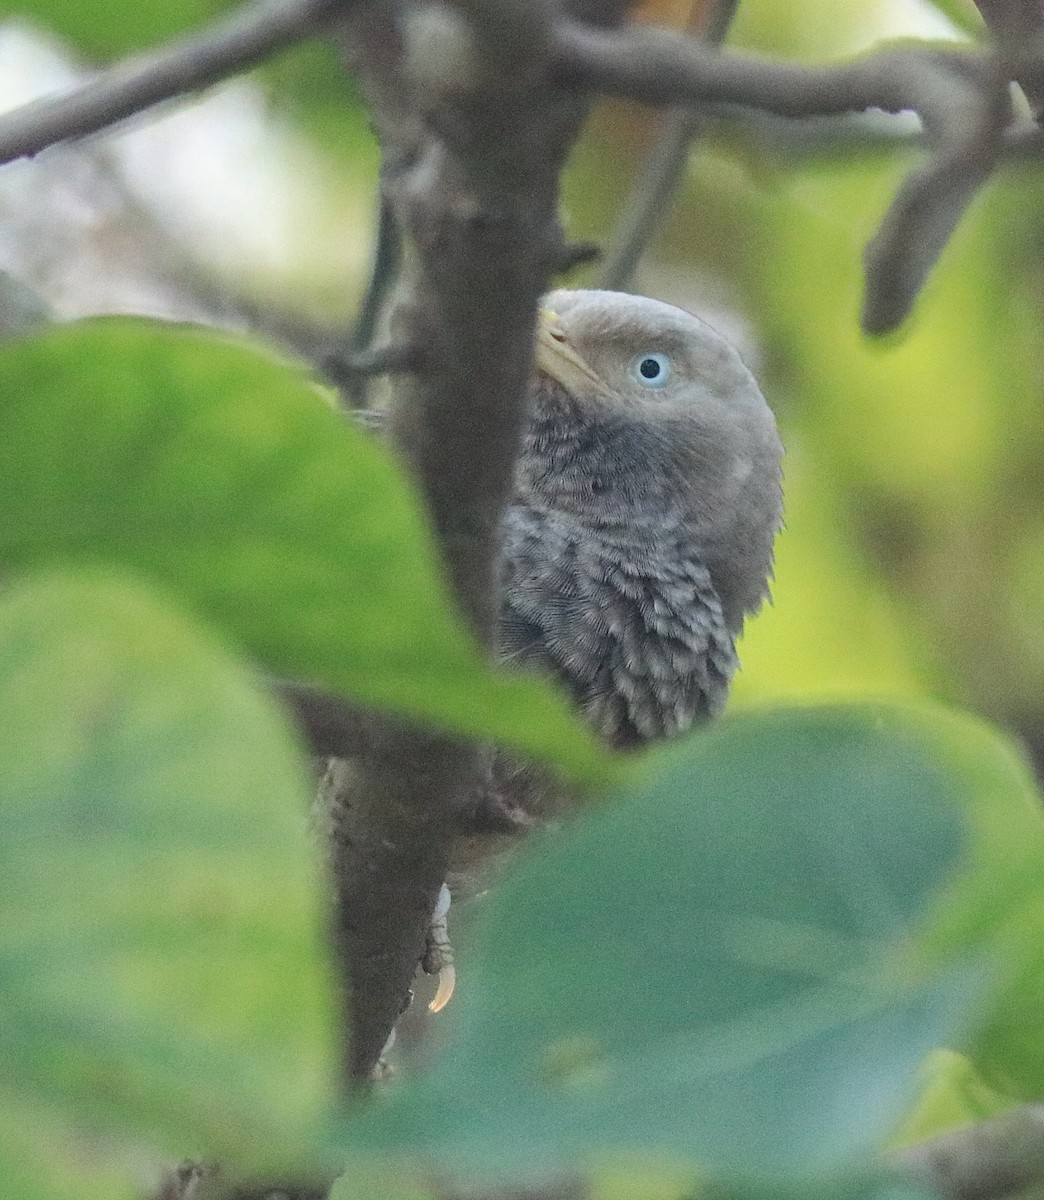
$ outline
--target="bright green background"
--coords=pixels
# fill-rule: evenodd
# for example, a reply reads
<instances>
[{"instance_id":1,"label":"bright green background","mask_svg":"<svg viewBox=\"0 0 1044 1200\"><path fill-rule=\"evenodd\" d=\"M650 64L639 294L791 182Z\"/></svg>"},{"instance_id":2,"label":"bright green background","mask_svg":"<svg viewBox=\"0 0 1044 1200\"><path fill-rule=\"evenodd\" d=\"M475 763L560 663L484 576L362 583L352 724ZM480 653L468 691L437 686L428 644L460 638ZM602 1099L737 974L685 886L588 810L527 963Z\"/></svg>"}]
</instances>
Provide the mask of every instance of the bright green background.
<instances>
[{"instance_id":1,"label":"bright green background","mask_svg":"<svg viewBox=\"0 0 1044 1200\"><path fill-rule=\"evenodd\" d=\"M1034 759L1044 757L1044 439L1039 171L1008 167L976 202L932 277L908 327L881 345L859 335L860 257L912 155L905 151L810 153L757 132L715 127L693 151L684 185L636 288L735 314L786 441L787 525L779 540L773 604L749 626L730 719L712 739L676 752L610 807L527 863L487 906L485 930L461 958L461 992L438 1031L458 1047L417 1090L404 1089L370 1124L329 1125L330 1002L322 951L322 886L306 821L310 786L278 714L256 688L256 670L309 676L357 698L510 742L588 779L611 775L542 689L486 675L442 602L415 502L382 454L340 424L300 370L245 341L121 320L66 330L0 351L0 571L17 582L0 604L0 901L0 1165L11 1196L131 1197L163 1160L197 1152L223 1153L247 1167L352 1161L341 1192L420 1197L425 1178L372 1167L373 1148L432 1149L480 1174L523 1174L539 1155L590 1169L597 1200L679 1200L708 1165L728 1178L727 1194L764 1195L749 1177L840 1171L824 1195L885 1195L853 1166L884 1142L914 1139L1043 1095L1044 847L1035 789L1020 753L977 722L931 706L940 701L996 723ZM260 74L274 117L327 166L315 237L366 240L376 158L364 116L327 50L303 47ZM815 61L858 51L880 36L917 33L915 5L840 6L830 0L743 0L733 43ZM565 179L569 233L602 241L656 128L656 117L612 104L598 111ZM91 64L187 31L221 5L20 0L16 9L59 33ZM794 1004L839 1027L820 1045L766 1053L701 1083L717 1012L734 1010L763 994L762 1031ZM243 295L305 320L344 318L363 281L316 265L345 259L319 243L305 273L241 264ZM826 981L761 961L775 943L763 927L739 966L693 930L716 900L723 922L781 921ZM760 711L767 705L871 698L885 706ZM893 1022L869 1071L867 1010ZM974 34L977 24L963 0L936 5ZM839 963L863 982L839 999ZM872 937L852 938L851 917L878 922Z\"/></svg>"}]
</instances>

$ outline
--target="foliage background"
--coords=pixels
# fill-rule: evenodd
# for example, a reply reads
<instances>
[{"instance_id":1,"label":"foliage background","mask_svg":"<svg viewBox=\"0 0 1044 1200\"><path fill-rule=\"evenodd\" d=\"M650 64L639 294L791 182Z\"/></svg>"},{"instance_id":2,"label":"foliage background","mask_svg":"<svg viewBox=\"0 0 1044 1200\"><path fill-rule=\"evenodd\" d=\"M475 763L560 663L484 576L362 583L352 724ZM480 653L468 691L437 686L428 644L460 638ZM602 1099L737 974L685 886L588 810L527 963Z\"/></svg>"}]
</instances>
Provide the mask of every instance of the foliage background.
<instances>
[{"instance_id":1,"label":"foliage background","mask_svg":"<svg viewBox=\"0 0 1044 1200\"><path fill-rule=\"evenodd\" d=\"M787 442L787 529L780 542L774 606L754 622L746 639L736 703L840 694L935 695L999 719L1035 745L1041 724L1037 698L1044 694L1044 557L1041 463L1039 175L1032 166L1011 166L990 184L949 247L908 329L881 345L859 334L860 253L915 151L855 137L839 148L791 129L717 124L697 145L666 225L641 268L634 287L699 310L738 337L776 410ZM364 115L330 51L306 46L257 74L265 89L265 128L252 132L259 161L220 163L207 121L183 134L196 162L196 193L180 192L182 248L207 284L282 321L335 329L348 320L362 289L372 229L376 152ZM801 60L825 61L897 36L963 37L978 31L971 4L897 0L840 8L824 0L751 0L740 5L729 44ZM628 104L600 105L566 178L566 214L570 233L604 242L660 118ZM130 20L122 5L33 2L15 11L58 33L86 62L101 62L185 30L221 6L199 2L139 6ZM691 5L663 0L642 7L648 18L681 25ZM279 192L268 181L271 174L304 177L309 189ZM225 187L233 211L190 212ZM236 186L231 174L245 168L269 186ZM581 286L597 273L597 265L574 273L570 282ZM232 248L215 249L229 226L239 226ZM135 176L163 170L144 153ZM264 229L262 250L241 231Z\"/></svg>"},{"instance_id":2,"label":"foliage background","mask_svg":"<svg viewBox=\"0 0 1044 1200\"><path fill-rule=\"evenodd\" d=\"M906 330L882 344L859 335L860 254L915 150L857 140L838 148L781 127L719 124L698 141L668 222L643 263L635 288L699 311L737 337L776 411L786 442L787 527L779 542L774 601L744 636L734 708L754 708L774 701L876 696L939 699L996 721L1016 734L1038 762L1044 758L1044 417L1041 403L1041 178L1034 166L1008 167L979 198L943 257ZM18 182L0 194L0 267L22 275L60 315L198 305L210 316L217 307L296 346L313 347L345 328L365 284L377 159L364 114L329 52L305 47L257 74L259 91L234 84L228 107L180 130L186 169L174 179L167 142L114 156L121 192L117 215L85 222L85 243L135 247L135 228L164 251L153 255L146 275L175 263L181 293L138 305L128 287L97 288L88 304L59 272L28 273L16 231L20 186L31 190L33 164L4 169ZM977 24L969 7L903 0L841 6L826 0L744 0L729 43L811 62L851 54L889 36L974 36ZM570 235L604 241L656 128L657 117L614 103L597 111L566 178L565 211ZM23 0L12 14L58 36L66 51L96 64L190 28L219 6L198 2L140 4L130 16L122 3ZM222 120L242 140L246 112L255 153L251 161L222 156ZM997 1098L968 1076L960 1114L991 1112ZM687 4L646 3L646 15L679 25ZM318 1043L325 1020L318 998L305 1023ZM10 1152L12 1161L38 1158L31 1139ZM246 878L229 884L228 905L240 905ZM36 1112L30 1125L45 1136L53 1114ZM228 979L220 970L203 988L219 993ZM960 1075L966 1064L946 1059L938 1070ZM13 1121L4 1134L13 1145L26 1124ZM605 1196L620 1188L619 1173L605 1178ZM914 1118L910 1129L934 1129L932 1117ZM571 278L582 286L598 269Z\"/></svg>"}]
</instances>

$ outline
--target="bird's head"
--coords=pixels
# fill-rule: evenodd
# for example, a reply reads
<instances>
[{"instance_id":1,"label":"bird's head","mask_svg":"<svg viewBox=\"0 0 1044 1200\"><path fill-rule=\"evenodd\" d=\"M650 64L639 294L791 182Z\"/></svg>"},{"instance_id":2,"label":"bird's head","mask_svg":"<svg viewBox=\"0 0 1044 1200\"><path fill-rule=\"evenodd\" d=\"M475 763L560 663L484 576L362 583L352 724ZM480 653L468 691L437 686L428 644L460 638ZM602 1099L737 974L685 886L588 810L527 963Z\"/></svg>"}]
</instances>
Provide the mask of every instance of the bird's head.
<instances>
[{"instance_id":1,"label":"bird's head","mask_svg":"<svg viewBox=\"0 0 1044 1200\"><path fill-rule=\"evenodd\" d=\"M757 384L730 343L703 321L680 308L645 297L609 291L558 290L545 297L537 335L537 374L555 381L576 399L594 409L601 405L662 417L705 417L713 413L729 424L771 418Z\"/></svg>"},{"instance_id":2,"label":"bird's head","mask_svg":"<svg viewBox=\"0 0 1044 1200\"><path fill-rule=\"evenodd\" d=\"M608 291L558 290L545 297L537 336L535 422L547 430L541 450L545 456L557 440L556 472L579 504L586 489L592 510L599 504L674 513L713 558L718 550L758 583L740 587L742 606L749 609L761 593L781 510L780 469L782 452L774 418L757 384L732 345L705 322L679 308L645 297ZM549 472L542 478L542 488L557 488ZM588 461L571 463L582 451Z\"/></svg>"}]
</instances>

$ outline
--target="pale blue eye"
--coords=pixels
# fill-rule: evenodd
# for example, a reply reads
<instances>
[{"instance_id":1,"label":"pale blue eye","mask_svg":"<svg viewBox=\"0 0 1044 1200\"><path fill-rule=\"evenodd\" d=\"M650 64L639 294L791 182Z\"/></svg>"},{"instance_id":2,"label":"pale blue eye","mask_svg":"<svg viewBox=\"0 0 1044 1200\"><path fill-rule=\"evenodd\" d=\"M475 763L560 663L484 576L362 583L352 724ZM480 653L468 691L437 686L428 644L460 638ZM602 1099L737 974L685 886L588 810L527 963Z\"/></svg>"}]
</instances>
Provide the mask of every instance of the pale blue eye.
<instances>
[{"instance_id":1,"label":"pale blue eye","mask_svg":"<svg viewBox=\"0 0 1044 1200\"><path fill-rule=\"evenodd\" d=\"M665 354L652 352L639 355L632 361L630 372L637 382L646 387L655 388L663 387L671 376L671 364L669 358Z\"/></svg>"}]
</instances>

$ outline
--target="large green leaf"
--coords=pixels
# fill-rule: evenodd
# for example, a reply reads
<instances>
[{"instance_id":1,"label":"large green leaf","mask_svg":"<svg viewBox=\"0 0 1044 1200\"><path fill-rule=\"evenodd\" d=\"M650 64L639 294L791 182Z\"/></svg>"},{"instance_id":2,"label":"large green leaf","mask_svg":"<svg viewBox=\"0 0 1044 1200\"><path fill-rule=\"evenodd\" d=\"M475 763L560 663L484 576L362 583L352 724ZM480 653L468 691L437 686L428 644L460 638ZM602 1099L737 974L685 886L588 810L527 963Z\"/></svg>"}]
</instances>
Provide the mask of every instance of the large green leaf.
<instances>
[{"instance_id":1,"label":"large green leaf","mask_svg":"<svg viewBox=\"0 0 1044 1200\"><path fill-rule=\"evenodd\" d=\"M940 714L884 707L784 711L736 718L667 755L656 777L541 847L490 902L479 945L461 959L458 992L449 1020L453 1048L428 1080L355 1128L351 1135L370 1144L404 1145L480 1173L502 1176L573 1165L605 1154L651 1153L728 1172L829 1171L877 1148L912 1099L917 1066L927 1051L955 1036L979 993L981 966L962 948L928 971L916 949L920 932L972 854L962 810L984 802L991 772L959 753L967 723Z\"/></svg>"},{"instance_id":2,"label":"large green leaf","mask_svg":"<svg viewBox=\"0 0 1044 1200\"><path fill-rule=\"evenodd\" d=\"M138 1197L142 1167L194 1153L220 1154L250 1166L293 1156L307 1147L330 1099L327 1079L332 1043L318 900L317 852L309 826L309 786L280 716L239 667L188 620L138 585L97 574L58 574L27 581L0 600L0 728L5 732L0 782L0 1111L0 1175L27 1180L18 1196Z\"/></svg>"},{"instance_id":3,"label":"large green leaf","mask_svg":"<svg viewBox=\"0 0 1044 1200\"><path fill-rule=\"evenodd\" d=\"M0 567L21 571L46 563L105 563L124 567L152 580L238 641L269 672L329 687L359 701L424 719L445 729L491 739L596 779L608 775L605 753L570 714L568 704L541 681L490 671L454 613L437 567L419 505L387 451L332 410L300 371L245 344L210 332L137 320L87 322L4 348L0 360L0 480Z\"/></svg>"}]
</instances>

